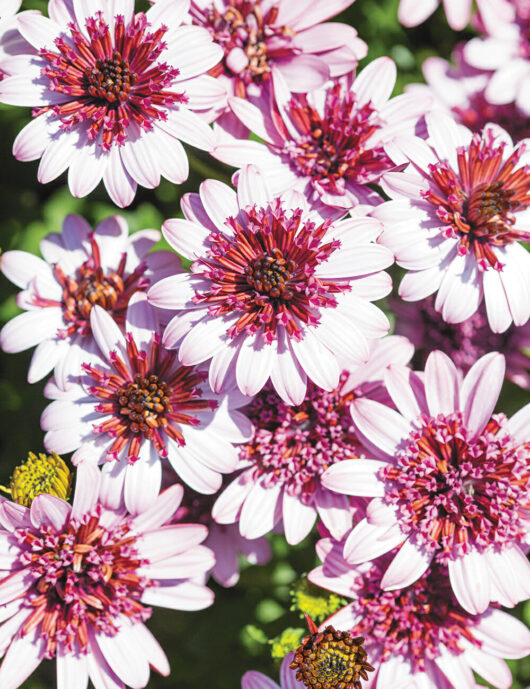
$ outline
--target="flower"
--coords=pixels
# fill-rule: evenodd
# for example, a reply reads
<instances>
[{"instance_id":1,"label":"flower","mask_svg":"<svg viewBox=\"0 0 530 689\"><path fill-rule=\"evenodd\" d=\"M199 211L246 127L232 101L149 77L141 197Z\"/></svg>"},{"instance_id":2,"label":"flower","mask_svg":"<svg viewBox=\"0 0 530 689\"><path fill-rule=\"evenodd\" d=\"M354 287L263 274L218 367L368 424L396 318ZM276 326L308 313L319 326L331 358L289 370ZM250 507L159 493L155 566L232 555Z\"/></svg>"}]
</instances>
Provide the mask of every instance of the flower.
<instances>
[{"instance_id":1,"label":"flower","mask_svg":"<svg viewBox=\"0 0 530 689\"><path fill-rule=\"evenodd\" d=\"M398 19L404 26L409 27L417 26L427 19L435 10L442 0L400 0L398 11ZM470 21L472 5L472 0L443 0L443 6L449 24L454 30L459 31L464 29Z\"/></svg>"},{"instance_id":2,"label":"flower","mask_svg":"<svg viewBox=\"0 0 530 689\"><path fill-rule=\"evenodd\" d=\"M213 592L193 580L212 566L212 552L200 544L208 533L203 525L166 525L178 507L182 494L181 486L173 486L160 495L150 508L135 517L110 509L100 495L99 470L88 463L78 466L76 492L72 505L54 496L42 494L36 497L29 508L6 501L0 503L0 522L2 526L2 577L0 581L0 599L2 606L2 653L4 657L0 670L0 683L3 689L17 689L44 658L57 659L58 686L86 686L89 677L96 689L106 689L111 686L121 689L126 685L140 689L149 682L150 665L162 675L169 675L168 659L144 623L151 615L151 605L181 610L200 610L213 602Z\"/></svg>"},{"instance_id":3,"label":"flower","mask_svg":"<svg viewBox=\"0 0 530 689\"><path fill-rule=\"evenodd\" d=\"M188 17L189 0L161 0L145 13L134 14L134 2L122 2L103 12L98 0L89 0L81 4L59 0L49 5L50 19L32 12L19 16L18 29L32 47L32 52L9 64L9 76L0 83L0 101L11 105L34 106L34 120L22 130L15 141L13 151L16 158L25 161L41 158L37 179L44 183L53 180L69 167L68 184L73 196L86 196L102 179L113 201L122 208L133 201L138 184L152 189L160 183L160 174L178 185L188 178L188 161L180 141L208 150L213 143L211 130L197 113L225 100L224 89L204 73L222 58L222 49L213 43L208 32L198 27L180 26Z\"/></svg>"},{"instance_id":4,"label":"flower","mask_svg":"<svg viewBox=\"0 0 530 689\"><path fill-rule=\"evenodd\" d=\"M264 565L270 560L271 556L270 546L266 538L246 539L240 535L237 524L217 524L212 517L212 508L215 501L215 496L204 496L186 487L181 505L175 516L175 520L180 523L201 523L208 527L208 535L203 544L212 550L215 556L215 563L212 568L211 575L217 583L224 587L233 587L239 582L239 560L242 555L250 565Z\"/></svg>"},{"instance_id":5,"label":"flower","mask_svg":"<svg viewBox=\"0 0 530 689\"><path fill-rule=\"evenodd\" d=\"M280 0L272 5L264 0L221 0L213 2L191 0L191 14L193 23L208 30L216 43L222 47L224 55L222 62L210 70L210 74L221 77L229 93L242 97L259 95L275 69L281 73L294 91L303 92L318 87L331 77L338 76L355 69L357 62L367 55L367 47L352 27L342 23L320 23L352 5L355 0L333 0L324 4L317 0L313 0L302 7L294 0Z\"/></svg>"},{"instance_id":6,"label":"flower","mask_svg":"<svg viewBox=\"0 0 530 689\"><path fill-rule=\"evenodd\" d=\"M74 451L73 462L89 460L105 463L103 471L103 489L110 504L118 508L124 501L129 512L136 513L146 508L158 495L162 479L162 459L167 459L183 481L199 492L214 493L221 487L221 473L233 472L237 463L237 452L232 443L246 441L252 433L251 423L233 408L245 403L239 394L236 399L221 399L212 393L205 384L206 372L196 367L179 365L175 352L163 348L154 309L146 302L145 294L136 294L128 305L124 336L108 313L97 305L91 310L90 323L100 356L82 364L84 374L78 383L71 383L64 392L51 382L45 389L45 396L54 400L41 415L41 427L47 431L44 442L46 448L62 453Z\"/></svg>"},{"instance_id":7,"label":"flower","mask_svg":"<svg viewBox=\"0 0 530 689\"><path fill-rule=\"evenodd\" d=\"M397 263L409 271L400 284L399 295L407 301L417 301L437 292L435 307L445 322L459 323L471 317L477 310L484 296L489 323L493 332L505 332L512 322L517 326L525 325L530 316L530 255L519 242L530 239L530 187L528 183L530 168L526 163L526 144L524 140L514 147L508 135L499 126L487 125L481 134L473 134L444 114L432 112L426 116L429 135L427 142L415 137L403 137L392 144L396 157L400 153L410 165L404 172L390 172L383 176L383 186L393 200L374 209L371 214L386 225L379 241L395 253Z\"/></svg>"},{"instance_id":8,"label":"flower","mask_svg":"<svg viewBox=\"0 0 530 689\"><path fill-rule=\"evenodd\" d=\"M436 351L427 358L424 377L401 366L390 366L383 378L397 411L373 400L354 399L351 406L353 420L358 434L376 458L341 462L330 467L321 478L324 487L348 495L374 497L367 509L367 517L354 528L345 543L344 557L353 564L370 560L401 544L401 548L388 567L380 585L385 591L408 586L419 579L433 562L447 565L452 588L460 605L471 613L483 613L492 599L510 607L530 595L530 565L523 552L530 525L528 510L530 506L530 445L528 437L529 404L508 420L504 414L492 415L504 379L504 356L495 352L481 357L462 380L453 362L442 352Z\"/></svg>"},{"instance_id":9,"label":"flower","mask_svg":"<svg viewBox=\"0 0 530 689\"><path fill-rule=\"evenodd\" d=\"M486 37L476 37L469 41L464 48L465 59L474 67L492 72L485 94L488 101L494 104L506 104L515 102L516 106L526 115L530 115L530 6L527 0L490 0L481 5L480 19L481 23L480 28L486 33Z\"/></svg>"},{"instance_id":10,"label":"flower","mask_svg":"<svg viewBox=\"0 0 530 689\"><path fill-rule=\"evenodd\" d=\"M350 414L351 399L366 396L379 398L384 369L392 363L406 365L413 353L410 343L404 338L391 336L374 343L367 363L342 372L338 388L328 393L310 382L304 400L300 405L292 406L287 404L269 387L264 388L247 407L246 412L256 429L250 442L240 447L240 459L243 470L219 496L212 510L213 519L221 523L239 522L240 533L247 538L256 538L270 531L282 520L287 542L292 545L299 543L309 534L318 515L333 535L340 539L351 527L354 508L346 497L327 490L321 483L321 475L330 465L364 455L364 449L357 438Z\"/></svg>"},{"instance_id":11,"label":"flower","mask_svg":"<svg viewBox=\"0 0 530 689\"><path fill-rule=\"evenodd\" d=\"M391 556L384 556L363 565L352 566L342 556L343 543L329 539L323 539L317 543L317 554L324 564L309 572L309 579L317 585L353 599L350 603L326 620L321 628L330 625L349 632L352 637L362 636L369 661L376 669L369 685L372 689L383 689L390 684L399 688L420 687L427 689L453 689L476 686L472 671L477 672L492 685L501 689L508 689L512 683L510 670L502 658L523 658L530 652L530 633L523 623L512 616L497 609L491 609L478 616L471 615L460 606L451 589L444 565L432 565L411 587L390 591L381 591L386 566Z\"/></svg>"},{"instance_id":12,"label":"flower","mask_svg":"<svg viewBox=\"0 0 530 689\"><path fill-rule=\"evenodd\" d=\"M515 142L530 137L530 124L527 115L514 102L502 104L489 102L486 91L491 76L491 72L473 67L466 62L464 56L464 44L460 44L453 53L452 58L454 65L439 57L429 57L423 62L422 69L427 85L415 84L407 86L405 91L415 93L427 91L433 95L437 105L449 111L458 123L462 124L474 132L480 132L488 122L496 123L509 133Z\"/></svg>"},{"instance_id":13,"label":"flower","mask_svg":"<svg viewBox=\"0 0 530 689\"><path fill-rule=\"evenodd\" d=\"M297 680L295 676L295 672L288 667L292 660L294 655L290 652L283 660L280 671L280 685L279 685L261 672L253 671L249 671L244 674L241 681L241 689L305 689L304 683Z\"/></svg>"},{"instance_id":14,"label":"flower","mask_svg":"<svg viewBox=\"0 0 530 689\"><path fill-rule=\"evenodd\" d=\"M0 485L1 490L11 495L12 500L16 503L29 507L36 496L42 493L50 494L65 500L70 497L73 474L60 456L55 453L48 455L40 452L38 456L30 451L26 461L14 469L10 482L9 488Z\"/></svg>"},{"instance_id":15,"label":"flower","mask_svg":"<svg viewBox=\"0 0 530 689\"><path fill-rule=\"evenodd\" d=\"M376 205L383 199L367 185L378 181L382 174L396 167L384 150L384 144L398 133L413 132L414 123L426 110L431 100L429 95L417 94L402 95L390 100L396 77L396 66L390 58L382 57L372 62L357 76L351 75L306 94L291 94L280 74L273 76L276 99L261 107L239 98L228 99L229 105L241 122L262 139L264 143L233 138L218 132L217 143L211 154L225 163L240 167L251 159L262 168L273 192L277 194L293 187L305 194L310 201L347 209L360 203Z\"/></svg>"},{"instance_id":16,"label":"flower","mask_svg":"<svg viewBox=\"0 0 530 689\"><path fill-rule=\"evenodd\" d=\"M483 306L467 320L457 324L449 324L444 322L440 314L434 309L432 296L420 302L410 303L395 299L390 305L396 316L395 332L410 339L416 348L416 361L423 368L426 358L430 352L439 349L448 355L464 375L480 357L492 351L499 351L504 354L506 361L506 377L514 383L525 389L530 389L530 322L519 328L512 326L502 334L492 333L488 325L487 317Z\"/></svg>"},{"instance_id":17,"label":"flower","mask_svg":"<svg viewBox=\"0 0 530 689\"><path fill-rule=\"evenodd\" d=\"M169 252L148 253L161 236L156 230L143 230L130 237L127 223L124 218L116 215L103 220L93 231L82 217L70 214L64 220L61 234L51 233L42 240L40 246L44 260L24 251L7 251L2 255L0 266L4 275L21 289L16 303L27 312L9 320L0 333L0 345L5 352L15 353L37 345L28 372L28 382L37 382L55 368L56 382L62 387L66 386L71 373L78 374L81 359L96 348L90 325L90 313L94 303L106 309L118 323L123 324L129 299L136 291L145 291L155 273L159 276L179 270L179 260Z\"/></svg>"},{"instance_id":18,"label":"flower","mask_svg":"<svg viewBox=\"0 0 530 689\"><path fill-rule=\"evenodd\" d=\"M184 365L193 365L213 357L209 370L210 385L217 392L230 386L234 380L244 395L254 395L262 389L269 378L282 399L291 404L300 404L305 396L307 377L325 390L333 390L339 383L340 368L337 357L360 360L368 358L367 338L374 339L388 333L389 325L383 313L367 301L383 297L389 290L389 277L380 271L392 262L391 252L373 242L382 228L376 219L357 218L334 223L309 210L305 198L296 191L277 198L270 192L258 167L246 166L239 175L237 194L227 186L211 179L202 182L199 194L187 195L181 204L187 220L167 220L163 226L164 236L176 251L193 261L191 274L177 275L160 281L149 290L148 298L155 306L184 312L169 322L162 342L172 349L180 342L179 359Z\"/></svg>"}]
</instances>

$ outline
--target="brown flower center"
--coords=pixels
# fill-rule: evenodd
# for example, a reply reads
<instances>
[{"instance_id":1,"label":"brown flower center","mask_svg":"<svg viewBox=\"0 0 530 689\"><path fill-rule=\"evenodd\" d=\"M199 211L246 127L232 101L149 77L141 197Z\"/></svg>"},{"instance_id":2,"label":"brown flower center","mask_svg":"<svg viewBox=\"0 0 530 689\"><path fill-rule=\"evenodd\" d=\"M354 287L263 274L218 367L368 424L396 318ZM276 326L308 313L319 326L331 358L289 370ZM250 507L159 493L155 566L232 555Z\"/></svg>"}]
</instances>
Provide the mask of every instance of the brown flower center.
<instances>
[{"instance_id":1,"label":"brown flower center","mask_svg":"<svg viewBox=\"0 0 530 689\"><path fill-rule=\"evenodd\" d=\"M512 199L515 194L516 190L512 188L505 188L502 179L490 184L484 184L474 189L471 194L468 203L467 215L470 222L473 226L473 231L476 236L485 236L490 237L509 232L514 224L514 220L510 213L520 205L512 203Z\"/></svg>"},{"instance_id":2,"label":"brown flower center","mask_svg":"<svg viewBox=\"0 0 530 689\"><path fill-rule=\"evenodd\" d=\"M131 87L137 80L137 73L131 72L128 60L123 60L119 51L114 51L112 58L98 59L95 67L85 70L85 77L88 83L87 90L89 94L95 98L103 99L111 103L118 101L122 103L126 101Z\"/></svg>"},{"instance_id":3,"label":"brown flower center","mask_svg":"<svg viewBox=\"0 0 530 689\"><path fill-rule=\"evenodd\" d=\"M83 265L79 271L79 282L73 294L77 311L82 318L89 319L92 307L96 304L110 311L115 305L124 289L123 281L120 276L115 273L110 276L105 276L101 268L91 269Z\"/></svg>"},{"instance_id":4,"label":"brown flower center","mask_svg":"<svg viewBox=\"0 0 530 689\"><path fill-rule=\"evenodd\" d=\"M272 254L263 254L246 267L245 271L247 283L261 293L276 298L281 298L285 300L289 300L293 297L293 293L288 284L295 269L294 261L286 261L279 249L273 249Z\"/></svg>"},{"instance_id":5,"label":"brown flower center","mask_svg":"<svg viewBox=\"0 0 530 689\"><path fill-rule=\"evenodd\" d=\"M147 438L159 426L167 426L166 413L173 410L169 400L172 391L165 382L160 380L156 373L145 377L140 374L136 374L133 381L128 383L120 389L117 396L121 414L127 417L130 431L135 434L143 433Z\"/></svg>"},{"instance_id":6,"label":"brown flower center","mask_svg":"<svg viewBox=\"0 0 530 689\"><path fill-rule=\"evenodd\" d=\"M367 671L375 670L366 660L366 653L363 646L364 637L352 637L349 632L337 631L329 624L323 632L318 632L304 639L301 646L296 651L290 667L296 671L296 679L302 682L310 689L361 689L361 679L368 680Z\"/></svg>"}]
</instances>

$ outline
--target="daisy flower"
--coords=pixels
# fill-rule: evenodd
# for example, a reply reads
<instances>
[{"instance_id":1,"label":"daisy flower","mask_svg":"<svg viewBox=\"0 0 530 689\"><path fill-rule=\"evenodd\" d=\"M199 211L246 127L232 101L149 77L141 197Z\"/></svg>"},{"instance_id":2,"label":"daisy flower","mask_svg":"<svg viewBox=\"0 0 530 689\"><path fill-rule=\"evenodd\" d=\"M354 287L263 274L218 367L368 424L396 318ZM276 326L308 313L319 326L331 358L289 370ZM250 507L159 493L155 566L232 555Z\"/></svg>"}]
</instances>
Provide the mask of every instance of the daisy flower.
<instances>
[{"instance_id":1,"label":"daisy flower","mask_svg":"<svg viewBox=\"0 0 530 689\"><path fill-rule=\"evenodd\" d=\"M69 189L74 196L86 196L102 181L113 201L122 208L133 201L138 184L151 189L159 185L161 175L178 185L188 178L188 162L181 141L208 150L213 144L211 128L197 114L225 100L224 88L204 73L221 60L223 52L206 30L181 24L188 18L189 0L160 0L145 13L134 14L134 1L120 0L101 10L101 3L95 0L80 3L57 0L49 5L50 18L32 12L21 15L18 20L19 33L33 47L30 54L17 56L0 64L11 75L0 82L0 101L11 105L34 106L34 119L18 134L13 150L15 157L24 161L40 159L38 178L42 184L53 180L67 169Z\"/></svg>"},{"instance_id":2,"label":"daisy flower","mask_svg":"<svg viewBox=\"0 0 530 689\"><path fill-rule=\"evenodd\" d=\"M405 172L390 172L383 176L383 186L393 200L374 209L371 214L386 225L379 241L394 252L397 263L408 270L399 287L399 295L407 301L418 301L436 292L435 307L448 323L459 323L471 317L484 299L491 330L504 333L512 322L517 326L525 325L530 316L530 255L520 242L530 240L530 193L527 145L523 140L514 147L508 134L497 125L487 125L481 134L473 134L445 114L431 112L426 117L429 136L427 141L414 137L401 137L390 145L395 155L410 163Z\"/></svg>"},{"instance_id":3,"label":"daisy flower","mask_svg":"<svg viewBox=\"0 0 530 689\"><path fill-rule=\"evenodd\" d=\"M312 201L347 209L360 203L378 204L383 199L366 185L378 182L381 174L396 167L383 148L396 134L412 133L419 117L424 114L432 98L427 94L411 94L390 98L396 79L396 64L386 56L373 61L356 76L351 75L306 94L291 94L281 75L274 75L275 99L259 107L241 98L228 99L231 109L244 125L261 138L264 143L228 137L218 130L218 141L211 154L225 163L241 168L250 159L262 168L273 192L280 193L290 188L298 189Z\"/></svg>"},{"instance_id":4,"label":"daisy flower","mask_svg":"<svg viewBox=\"0 0 530 689\"><path fill-rule=\"evenodd\" d=\"M142 293L131 298L127 312L124 335L109 314L97 305L91 310L90 323L100 356L82 364L84 375L64 391L57 388L53 381L45 387L45 396L54 400L41 415L41 427L46 431L44 447L61 454L74 451L73 462L88 460L104 463L102 488L110 504L118 508L124 502L130 512L138 513L154 501L160 490L162 477L162 459L167 459L182 480L200 493L214 493L221 487L222 473L232 472L237 464L237 452L232 443L245 441L251 436L252 428L247 418L233 408L245 402L243 396L221 399L204 384L208 373L198 367L180 365L175 352L162 347L156 315Z\"/></svg>"},{"instance_id":5,"label":"daisy flower","mask_svg":"<svg viewBox=\"0 0 530 689\"><path fill-rule=\"evenodd\" d=\"M418 25L425 21L437 8L441 4L442 0L400 0L398 11L398 19L405 27L413 27ZM472 0L443 0L443 6L449 25L456 31L464 30L471 18Z\"/></svg>"},{"instance_id":6,"label":"daisy flower","mask_svg":"<svg viewBox=\"0 0 530 689\"><path fill-rule=\"evenodd\" d=\"M274 70L280 72L294 91L304 92L320 86L331 77L339 76L355 69L359 60L367 55L367 47L352 27L342 23L320 23L354 4L354 0L331 0L324 3L314 0L302 5L294 0L280 0L274 3L262 0L191 0L191 15L193 24L206 28L223 51L223 60L210 70L210 74L220 77L229 94L240 96L259 96Z\"/></svg>"},{"instance_id":7,"label":"daisy flower","mask_svg":"<svg viewBox=\"0 0 530 689\"><path fill-rule=\"evenodd\" d=\"M180 270L179 260L168 251L147 254L161 236L156 230L143 230L130 236L126 219L116 215L105 219L92 231L86 220L76 215L68 215L63 222L62 233L50 233L41 241L40 248L44 260L30 253L15 250L2 253L0 267L4 275L22 290L17 296L17 304L26 311L8 322L0 333L0 344L3 350L10 353L19 352L37 345L28 372L28 382L35 382L42 379L55 367L56 383L65 388L71 374L78 374L81 362L88 352L96 350L90 324L90 313L94 305L99 305L110 313L117 323L123 324L129 299L136 292L146 290L155 273L159 276Z\"/></svg>"},{"instance_id":8,"label":"daisy flower","mask_svg":"<svg viewBox=\"0 0 530 689\"><path fill-rule=\"evenodd\" d=\"M483 613L492 599L510 607L530 596L530 564L523 553L530 526L530 446L528 434L529 404L508 420L504 414L492 414L504 379L504 356L492 352L478 360L463 379L450 359L439 351L430 354L422 376L402 366L392 366L384 373L385 384L397 410L368 399L352 400L351 411L357 433L376 458L341 462L329 468L320 479L327 488L344 494L374 498L367 507L367 517L356 525L345 542L344 557L353 564L368 561L401 545L385 572L381 585L385 591L409 586L422 577L432 563L439 563L448 567L450 583L460 605L471 613Z\"/></svg>"},{"instance_id":9,"label":"daisy flower","mask_svg":"<svg viewBox=\"0 0 530 689\"><path fill-rule=\"evenodd\" d=\"M271 193L259 168L248 166L240 172L237 193L219 181L207 180L201 184L200 193L185 196L182 205L186 220L167 220L163 227L164 236L176 251L193 261L191 273L163 279L150 289L148 298L155 306L182 312L168 323L163 339L164 345L171 348L180 344L179 359L186 366L212 359L209 369L210 384L217 393L236 382L243 395L254 395L262 389L269 378L281 398L289 404L300 404L304 398L308 379L329 392L338 386L341 369L338 358L361 361L368 359L368 339L377 339L388 332L389 324L385 315L369 301L387 295L390 285L389 276L381 271L392 263L392 252L374 242L382 228L376 219L358 218L332 223L309 209L305 198L297 192L288 192L279 198Z\"/></svg>"},{"instance_id":10,"label":"daisy flower","mask_svg":"<svg viewBox=\"0 0 530 689\"><path fill-rule=\"evenodd\" d=\"M527 0L489 0L481 9L480 17L481 23L480 27L487 35L474 38L465 45L464 54L467 61L477 68L491 71L492 75L486 89L485 94L488 101L494 104L506 104L514 102L528 116L530 111L530 4Z\"/></svg>"},{"instance_id":11,"label":"daisy flower","mask_svg":"<svg viewBox=\"0 0 530 689\"><path fill-rule=\"evenodd\" d=\"M233 587L238 583L240 575L240 561L242 555L249 564L256 565L264 565L271 559L271 549L267 539L263 537L248 539L240 535L238 524L219 524L212 519L212 508L216 498L212 496L202 495L186 487L183 500L175 515L175 521L182 523L197 523L204 524L208 529L208 535L203 544L212 550L215 556L215 563L211 570L211 575L216 582L224 587Z\"/></svg>"},{"instance_id":12,"label":"daisy flower","mask_svg":"<svg viewBox=\"0 0 530 689\"><path fill-rule=\"evenodd\" d=\"M396 299L391 302L392 311L396 315L395 332L410 339L416 349L415 361L423 368L429 353L437 349L447 354L464 375L478 359L489 352L498 351L502 352L506 360L506 377L515 384L525 389L530 389L530 322L519 328L512 326L502 334L492 333L489 327L487 317L483 307L462 323L452 324L445 323L440 315L434 308L432 297L419 302L409 303Z\"/></svg>"},{"instance_id":13,"label":"daisy flower","mask_svg":"<svg viewBox=\"0 0 530 689\"><path fill-rule=\"evenodd\" d=\"M150 508L134 517L109 508L100 496L99 471L94 465L84 464L77 469L77 486L72 506L58 497L43 494L36 497L29 508L7 501L0 503L2 570L0 581L0 603L2 607L2 632L0 679L1 689L17 689L44 659L56 659L58 687L87 687L89 678L96 689L123 689L125 685L138 689L147 686L151 667L163 675L169 675L169 664L163 651L144 623L151 615L151 605L180 610L200 610L213 603L213 592L194 581L212 566L213 557L210 550L200 545L208 533L203 525L167 525L179 505L183 488L175 485L160 495Z\"/></svg>"},{"instance_id":14,"label":"daisy flower","mask_svg":"<svg viewBox=\"0 0 530 689\"><path fill-rule=\"evenodd\" d=\"M391 336L373 343L367 363L342 372L338 387L329 393L310 383L304 401L299 405L289 406L268 386L256 395L245 411L255 428L253 438L239 449L243 471L219 496L212 510L213 519L221 523L238 522L242 536L254 538L271 531L281 520L288 544L298 544L309 534L318 516L334 537L340 538L352 527L352 509L348 498L328 490L321 484L321 475L332 464L364 455L365 451L357 438L350 413L351 399L367 396L378 399L381 395L383 372L391 364L406 365L414 352L410 342L404 338Z\"/></svg>"},{"instance_id":15,"label":"daisy flower","mask_svg":"<svg viewBox=\"0 0 530 689\"><path fill-rule=\"evenodd\" d=\"M316 545L317 553L323 564L308 574L314 584L352 599L350 603L326 620L322 626L330 625L349 632L351 637L363 636L367 657L376 670L364 686L368 689L383 689L391 685L399 689L418 687L425 689L475 689L474 670L497 689L509 689L512 685L511 672L502 658L524 658L530 651L530 631L516 618L497 609L490 609L479 615L471 615L462 608L451 590L446 566L434 564L410 587L394 591L382 591L381 586L389 556L384 556L363 565L352 566L342 556L342 542L322 538Z\"/></svg>"}]
</instances>

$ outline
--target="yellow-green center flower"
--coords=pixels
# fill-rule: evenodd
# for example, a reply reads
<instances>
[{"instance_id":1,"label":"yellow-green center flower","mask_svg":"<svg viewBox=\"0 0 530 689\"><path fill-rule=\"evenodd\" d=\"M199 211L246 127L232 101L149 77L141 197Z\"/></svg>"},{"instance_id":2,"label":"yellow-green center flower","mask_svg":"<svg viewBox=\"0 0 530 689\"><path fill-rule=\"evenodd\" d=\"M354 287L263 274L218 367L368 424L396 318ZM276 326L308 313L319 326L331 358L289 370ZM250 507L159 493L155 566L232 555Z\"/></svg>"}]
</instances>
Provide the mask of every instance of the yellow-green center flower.
<instances>
[{"instance_id":1,"label":"yellow-green center flower","mask_svg":"<svg viewBox=\"0 0 530 689\"><path fill-rule=\"evenodd\" d=\"M14 469L8 488L0 487L5 492L10 493L13 501L24 506L29 507L36 496L45 493L67 500L70 495L73 475L61 457L55 453L48 455L41 453L37 454L30 452L26 461Z\"/></svg>"}]
</instances>

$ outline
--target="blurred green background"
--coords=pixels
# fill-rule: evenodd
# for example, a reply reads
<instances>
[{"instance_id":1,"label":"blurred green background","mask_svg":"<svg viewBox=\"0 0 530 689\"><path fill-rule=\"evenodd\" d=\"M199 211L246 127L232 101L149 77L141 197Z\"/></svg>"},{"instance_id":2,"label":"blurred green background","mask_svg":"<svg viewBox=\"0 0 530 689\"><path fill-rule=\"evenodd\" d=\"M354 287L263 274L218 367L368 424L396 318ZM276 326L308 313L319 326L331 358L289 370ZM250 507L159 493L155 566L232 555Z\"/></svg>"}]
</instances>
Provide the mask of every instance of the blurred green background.
<instances>
[{"instance_id":1,"label":"blurred green background","mask_svg":"<svg viewBox=\"0 0 530 689\"><path fill-rule=\"evenodd\" d=\"M279 663L271 658L271 646L267 641L286 628L304 626L299 616L290 610L289 586L316 565L313 539L309 538L296 548L289 548L281 535L272 538L274 556L269 566L244 568L239 585L233 589L223 589L213 584L217 602L209 609L194 614L155 610L150 626L166 651L171 662L172 674L167 678L151 675L150 689L196 689L200 688L238 689L242 673L250 669L260 670L277 680ZM215 177L229 182L230 171L204 153L188 148L192 172L186 184L178 188L164 180L156 191L139 188L134 203L125 212L113 207L101 185L86 199L73 199L67 190L65 175L47 185L37 184L37 163L21 163L12 158L11 147L16 134L30 118L29 109L0 106L0 154L1 250L18 249L38 253L40 240L48 233L60 231L63 217L69 213L80 213L93 224L117 211L126 217L133 231L146 228L160 228L163 219L179 215L179 199L184 192L195 190L205 177ZM337 19L352 24L370 48L365 63L381 55L390 55L398 65L397 95L408 82L422 81L421 64L428 55L449 56L456 42L471 36L464 32L457 35L448 26L440 9L425 24L412 30L405 30L397 21L398 0L358 0ZM42 451L42 435L39 418L46 403L42 395L43 384L29 385L25 380L31 352L15 355L0 354L0 483L7 484L13 467L25 459L29 450ZM16 288L0 276L0 320L2 324L18 313L15 301ZM56 686L54 663L46 661L24 685L24 689L52 689ZM529 397L510 384L504 391L500 407L509 414L521 407ZM530 659L509 662L514 674L514 689L520 689L530 683ZM21 9L38 9L46 13L46 0L27 0ZM530 603L517 607L516 614L530 624Z\"/></svg>"}]
</instances>

